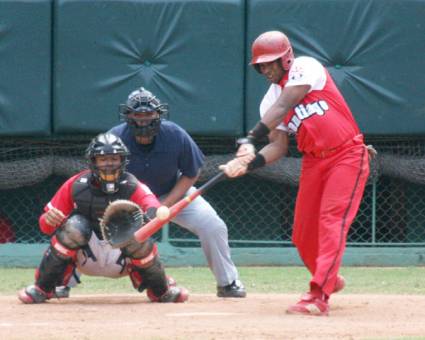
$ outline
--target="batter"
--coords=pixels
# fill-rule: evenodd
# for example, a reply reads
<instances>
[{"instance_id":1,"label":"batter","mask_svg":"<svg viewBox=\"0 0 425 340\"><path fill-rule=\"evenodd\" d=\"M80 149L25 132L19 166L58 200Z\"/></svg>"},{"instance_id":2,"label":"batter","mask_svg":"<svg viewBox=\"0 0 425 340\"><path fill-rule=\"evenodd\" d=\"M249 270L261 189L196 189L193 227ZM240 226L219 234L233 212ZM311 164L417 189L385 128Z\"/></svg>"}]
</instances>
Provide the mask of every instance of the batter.
<instances>
[{"instance_id":1,"label":"batter","mask_svg":"<svg viewBox=\"0 0 425 340\"><path fill-rule=\"evenodd\" d=\"M291 45L286 35L277 31L270 31L260 35L253 43L251 65L272 83L261 103L260 108L261 119L247 137L239 141L241 145L234 159L221 167L229 177L235 177L275 161L287 154L289 135L295 135L299 151L303 154L299 191L297 197L292 238L302 260L312 276L309 285L309 291L295 304L287 309L288 314L329 315L329 299L332 294L344 288L345 282L344 278L338 274L346 245L347 234L359 207L369 173L369 152L363 141L363 137L346 102L326 69L316 59L304 56L295 58ZM253 143L267 135L270 142L256 154Z\"/></svg>"}]
</instances>

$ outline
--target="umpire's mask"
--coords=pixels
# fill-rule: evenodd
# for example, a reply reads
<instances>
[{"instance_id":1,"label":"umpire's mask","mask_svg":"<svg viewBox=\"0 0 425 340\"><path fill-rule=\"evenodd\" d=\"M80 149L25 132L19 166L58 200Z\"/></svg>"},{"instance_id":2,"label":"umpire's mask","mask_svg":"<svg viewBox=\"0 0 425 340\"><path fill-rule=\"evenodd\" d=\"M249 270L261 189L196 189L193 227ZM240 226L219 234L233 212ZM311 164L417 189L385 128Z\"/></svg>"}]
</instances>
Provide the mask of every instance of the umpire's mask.
<instances>
[{"instance_id":1,"label":"umpire's mask","mask_svg":"<svg viewBox=\"0 0 425 340\"><path fill-rule=\"evenodd\" d=\"M129 94L126 104L121 104L119 107L120 116L121 120L125 120L132 130L135 136L146 137L151 138L158 134L160 127L161 119L166 118L168 111L168 104L163 104L149 91L142 87Z\"/></svg>"}]
</instances>

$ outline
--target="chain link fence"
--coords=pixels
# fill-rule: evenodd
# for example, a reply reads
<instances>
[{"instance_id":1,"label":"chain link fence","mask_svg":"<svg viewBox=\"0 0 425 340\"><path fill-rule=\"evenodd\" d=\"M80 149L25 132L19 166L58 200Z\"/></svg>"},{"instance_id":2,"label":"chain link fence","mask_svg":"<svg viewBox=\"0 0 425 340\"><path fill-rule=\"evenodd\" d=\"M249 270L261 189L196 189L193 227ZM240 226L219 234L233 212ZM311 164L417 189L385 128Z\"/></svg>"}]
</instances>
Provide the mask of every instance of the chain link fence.
<instances>
[{"instance_id":1,"label":"chain link fence","mask_svg":"<svg viewBox=\"0 0 425 340\"><path fill-rule=\"evenodd\" d=\"M372 170L358 215L348 235L348 246L412 246L425 245L425 138L393 138L375 137L369 138L368 143L373 143L379 154L372 164ZM0 139L0 243L13 242L26 244L47 242L48 238L39 231L38 220L44 206L67 178L86 167L86 162L82 156L92 136L46 139ZM232 246L243 247L273 247L291 244L291 228L300 167L300 157L292 143L289 157L244 177L223 182L204 195L214 207L229 227L229 239ZM235 138L193 137L208 157L199 184L215 174L219 165L231 158L235 150ZM170 243L177 247L199 246L198 238L186 231L171 224L167 236Z\"/></svg>"}]
</instances>

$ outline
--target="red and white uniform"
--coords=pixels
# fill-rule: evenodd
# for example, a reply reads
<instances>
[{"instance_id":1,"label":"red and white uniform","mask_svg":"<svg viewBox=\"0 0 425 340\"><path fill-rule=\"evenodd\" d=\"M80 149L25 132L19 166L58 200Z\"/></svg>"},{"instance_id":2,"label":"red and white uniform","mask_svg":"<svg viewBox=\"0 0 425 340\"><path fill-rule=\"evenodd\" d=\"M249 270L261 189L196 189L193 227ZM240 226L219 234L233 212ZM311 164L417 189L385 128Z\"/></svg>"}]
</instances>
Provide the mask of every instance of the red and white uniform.
<instances>
[{"instance_id":1,"label":"red and white uniform","mask_svg":"<svg viewBox=\"0 0 425 340\"><path fill-rule=\"evenodd\" d=\"M347 234L359 207L369 173L368 153L363 142L363 138L348 106L328 72L316 59L309 57L300 57L295 59L293 64L280 83L271 85L260 106L261 116L274 103L284 87L303 85L311 85L310 90L298 105L291 109L277 128L286 131L290 134L295 134L298 148L303 155L300 183L296 205L293 232L293 241L298 250L301 258L312 275L311 285L317 285L328 296L332 293L345 248Z\"/></svg>"},{"instance_id":2,"label":"red and white uniform","mask_svg":"<svg viewBox=\"0 0 425 340\"><path fill-rule=\"evenodd\" d=\"M76 264L80 272L88 275L110 277L114 278L122 276L128 275L127 267L128 261L124 265L123 271L123 264L119 262L121 250L112 248L107 241L99 239L93 231L88 245L96 258L96 262L81 250L78 251ZM59 209L67 218L76 207L73 197L72 190L74 182L80 179L88 171L83 171L68 179L59 189L47 205L45 206L44 211L46 212L53 207ZM138 182L135 190L129 199L137 204L145 211L150 207L154 207L158 208L161 204L156 197L146 185ZM56 230L48 225L44 219L44 215L40 216L40 228L43 233L50 235Z\"/></svg>"}]
</instances>

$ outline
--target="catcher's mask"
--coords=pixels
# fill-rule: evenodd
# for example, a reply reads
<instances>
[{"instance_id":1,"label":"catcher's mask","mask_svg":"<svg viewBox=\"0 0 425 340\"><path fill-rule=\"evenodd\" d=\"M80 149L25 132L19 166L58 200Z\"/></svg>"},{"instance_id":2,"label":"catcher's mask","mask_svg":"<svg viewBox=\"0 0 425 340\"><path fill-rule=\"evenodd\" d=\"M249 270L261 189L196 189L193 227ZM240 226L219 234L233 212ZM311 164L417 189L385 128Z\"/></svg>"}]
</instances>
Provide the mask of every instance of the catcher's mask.
<instances>
[{"instance_id":1,"label":"catcher's mask","mask_svg":"<svg viewBox=\"0 0 425 340\"><path fill-rule=\"evenodd\" d=\"M257 72L261 73L260 68L258 64L270 62L280 59L284 70L288 71L292 65L294 58L293 50L290 42L287 36L283 33L279 31L269 31L258 36L252 45L252 59L249 65L253 65Z\"/></svg>"},{"instance_id":2,"label":"catcher's mask","mask_svg":"<svg viewBox=\"0 0 425 340\"><path fill-rule=\"evenodd\" d=\"M129 152L127 148L120 138L110 133L103 133L94 138L89 145L86 152L86 157L88 161L90 169L94 178L100 185L103 192L109 194L117 192L120 179L128 163L128 158Z\"/></svg>"},{"instance_id":3,"label":"catcher's mask","mask_svg":"<svg viewBox=\"0 0 425 340\"><path fill-rule=\"evenodd\" d=\"M158 134L162 118L165 118L168 113L168 105L162 103L149 91L142 87L129 94L126 104L121 104L119 107L120 119L125 120L132 130L135 136L148 137L153 137Z\"/></svg>"}]
</instances>

